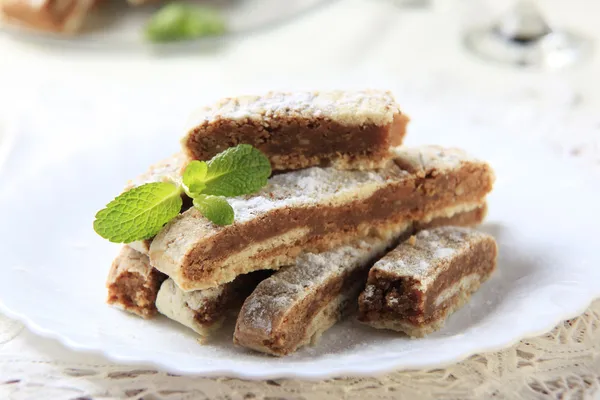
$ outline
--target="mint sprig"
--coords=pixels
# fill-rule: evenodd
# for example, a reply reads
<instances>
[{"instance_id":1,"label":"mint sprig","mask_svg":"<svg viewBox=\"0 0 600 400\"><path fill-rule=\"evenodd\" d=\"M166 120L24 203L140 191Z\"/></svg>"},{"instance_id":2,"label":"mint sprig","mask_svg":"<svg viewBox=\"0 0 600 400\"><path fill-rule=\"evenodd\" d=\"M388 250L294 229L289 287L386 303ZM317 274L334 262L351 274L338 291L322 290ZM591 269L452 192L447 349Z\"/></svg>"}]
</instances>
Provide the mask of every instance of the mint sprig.
<instances>
[{"instance_id":1,"label":"mint sprig","mask_svg":"<svg viewBox=\"0 0 600 400\"><path fill-rule=\"evenodd\" d=\"M182 175L181 183L171 182L155 182L142 185L121 194L112 201L103 209L97 213L94 223L94 230L102 237L116 243L129 243L150 238L156 235L164 225L177 216L181 210L183 193L192 198L194 206L204 216L216 225L228 225L234 222L234 211L225 198L254 193L266 185L271 172L270 162L263 153L249 145L243 144L226 150L207 162L194 160L188 164Z\"/></svg>"},{"instance_id":2,"label":"mint sprig","mask_svg":"<svg viewBox=\"0 0 600 400\"><path fill-rule=\"evenodd\" d=\"M221 12L217 9L207 7L188 4L176 3L169 3L155 13L145 27L145 34L148 39L154 42L164 42L197 38L208 36L217 36L226 33L226 22Z\"/></svg>"}]
</instances>

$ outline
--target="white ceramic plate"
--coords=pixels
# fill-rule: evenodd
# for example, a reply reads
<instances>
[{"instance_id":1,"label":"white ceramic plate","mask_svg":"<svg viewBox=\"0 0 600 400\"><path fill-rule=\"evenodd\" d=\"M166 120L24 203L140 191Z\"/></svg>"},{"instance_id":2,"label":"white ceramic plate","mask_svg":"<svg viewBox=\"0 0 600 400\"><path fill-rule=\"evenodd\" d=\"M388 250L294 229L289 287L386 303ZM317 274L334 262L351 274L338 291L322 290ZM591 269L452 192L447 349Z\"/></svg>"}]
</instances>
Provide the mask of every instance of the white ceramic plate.
<instances>
[{"instance_id":1,"label":"white ceramic plate","mask_svg":"<svg viewBox=\"0 0 600 400\"><path fill-rule=\"evenodd\" d=\"M151 43L144 38L144 28L151 17L165 3L157 2L135 7L129 5L123 0L108 0L95 9L91 11L81 32L75 36L67 36L37 31L21 26L7 19L3 20L0 13L0 28L18 38L39 41L47 45L71 46L115 51L136 49L161 50L174 49L191 51L199 46L213 45L225 37L242 36L274 27L312 10L329 0L205 0L201 3L221 10L226 21L228 33L221 37L210 37L178 42L158 43ZM198 4L198 0L180 0L189 3Z\"/></svg>"},{"instance_id":2,"label":"white ceramic plate","mask_svg":"<svg viewBox=\"0 0 600 400\"><path fill-rule=\"evenodd\" d=\"M594 297L600 294L600 255L597 244L600 233L600 191L596 181L550 151L534 130L539 116L523 116L521 110L468 95L456 97L397 88L397 95L413 118L409 142L460 146L489 161L497 171L497 184L489 200L490 214L482 229L495 235L500 245L499 269L473 298L470 304L451 317L443 330L424 339L411 340L389 332L373 330L349 319L326 332L318 345L284 358L274 358L246 351L231 344L232 325L222 330L214 341L202 347L191 331L161 317L148 322L106 306L104 280L118 247L97 237L92 229L93 214L122 189L125 180L144 170L146 166L177 149L180 126L192 104L202 104L206 97L220 96L204 86L202 92L173 86L131 92L121 88L88 88L83 94L72 89L49 90L36 101L18 125L16 141L3 169L0 199L0 249L3 274L0 284L0 310L21 320L36 333L56 338L70 348L101 353L116 361L157 366L173 372L260 378L287 377L322 378L331 376L375 374L398 368L432 367L456 361L475 353L501 348L524 337L542 333L562 320L582 312Z\"/></svg>"}]
</instances>

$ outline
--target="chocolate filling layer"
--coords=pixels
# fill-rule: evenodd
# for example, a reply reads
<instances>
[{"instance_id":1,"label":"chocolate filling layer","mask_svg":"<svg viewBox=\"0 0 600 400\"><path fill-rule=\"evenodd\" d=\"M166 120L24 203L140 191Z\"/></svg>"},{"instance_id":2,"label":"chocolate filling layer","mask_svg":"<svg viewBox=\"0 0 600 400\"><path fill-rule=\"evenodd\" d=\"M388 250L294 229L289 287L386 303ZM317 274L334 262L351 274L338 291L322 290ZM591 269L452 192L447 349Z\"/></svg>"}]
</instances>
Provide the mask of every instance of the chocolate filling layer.
<instances>
[{"instance_id":1,"label":"chocolate filling layer","mask_svg":"<svg viewBox=\"0 0 600 400\"><path fill-rule=\"evenodd\" d=\"M247 120L242 123L228 119L221 119L208 125L195 128L184 143L189 153L194 159L207 160L225 149L243 143L252 145L270 157L275 169L298 167L297 162L301 162L303 167L319 165L328 165L327 161L338 159L341 155L359 158L368 158L378 162L389 157L388 151L390 147L401 145L409 118L401 114L396 114L392 124L385 126L366 125L360 126L347 126L324 118L304 119L288 118L270 119L266 127L259 121ZM290 165L281 165L280 160ZM304 160L307 159L316 158L316 160Z\"/></svg>"}]
</instances>

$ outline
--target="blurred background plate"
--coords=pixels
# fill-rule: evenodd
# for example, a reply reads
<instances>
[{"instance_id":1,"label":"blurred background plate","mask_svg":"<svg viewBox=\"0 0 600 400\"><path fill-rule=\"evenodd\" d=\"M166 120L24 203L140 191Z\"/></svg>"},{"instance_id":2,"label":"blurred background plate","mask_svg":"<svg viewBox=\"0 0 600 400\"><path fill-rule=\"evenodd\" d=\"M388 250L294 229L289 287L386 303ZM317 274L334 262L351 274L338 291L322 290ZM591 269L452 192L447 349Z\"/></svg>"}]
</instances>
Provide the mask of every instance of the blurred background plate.
<instances>
[{"instance_id":1,"label":"blurred background plate","mask_svg":"<svg viewBox=\"0 0 600 400\"><path fill-rule=\"evenodd\" d=\"M274 27L290 20L334 0L206 0L201 2L186 0L180 2L214 7L222 11L228 30L227 34L223 36L201 38L193 40L157 44L149 42L143 35L145 25L157 10L164 6L164 2L132 6L124 0L107 0L89 14L82 31L78 34L69 36L48 32L34 30L20 25L4 18L0 18L0 28L7 33L22 39L36 41L51 45L84 47L111 50L152 49L182 49L212 44L225 38L249 34Z\"/></svg>"}]
</instances>

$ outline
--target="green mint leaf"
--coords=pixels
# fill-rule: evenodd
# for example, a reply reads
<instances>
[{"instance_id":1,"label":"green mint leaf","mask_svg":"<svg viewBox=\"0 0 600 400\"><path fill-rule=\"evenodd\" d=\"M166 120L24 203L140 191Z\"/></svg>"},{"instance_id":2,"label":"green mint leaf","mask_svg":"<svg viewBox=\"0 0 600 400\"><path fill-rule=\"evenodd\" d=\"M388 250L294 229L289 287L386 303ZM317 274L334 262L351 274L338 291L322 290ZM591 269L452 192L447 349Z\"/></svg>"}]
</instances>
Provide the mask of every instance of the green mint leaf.
<instances>
[{"instance_id":1,"label":"green mint leaf","mask_svg":"<svg viewBox=\"0 0 600 400\"><path fill-rule=\"evenodd\" d=\"M206 187L205 182L208 169L206 162L194 160L189 163L184 171L182 179L184 184L187 189L186 192L190 198L201 193Z\"/></svg>"},{"instance_id":2,"label":"green mint leaf","mask_svg":"<svg viewBox=\"0 0 600 400\"><path fill-rule=\"evenodd\" d=\"M226 27L224 18L218 10L212 8L178 3L171 3L166 5L153 15L151 19L146 26L145 33L147 38L152 41L161 42L190 39L199 37L221 35L226 31Z\"/></svg>"},{"instance_id":3,"label":"green mint leaf","mask_svg":"<svg viewBox=\"0 0 600 400\"><path fill-rule=\"evenodd\" d=\"M254 193L266 185L268 179L271 174L271 167L269 159L261 152L250 145L242 144L235 147L230 148L219 154L214 157L208 163L208 170L205 181L206 187L202 193L213 195L230 197Z\"/></svg>"},{"instance_id":4,"label":"green mint leaf","mask_svg":"<svg viewBox=\"0 0 600 400\"><path fill-rule=\"evenodd\" d=\"M102 210L97 213L94 223L94 230L102 237L116 243L127 243L150 238L156 235L165 224L178 215L182 207L181 190L176 184L165 182L157 182L143 185L132 189L119 195Z\"/></svg>"},{"instance_id":5,"label":"green mint leaf","mask_svg":"<svg viewBox=\"0 0 600 400\"><path fill-rule=\"evenodd\" d=\"M209 36L216 36L224 34L226 31L226 22L222 14L219 10L210 7L192 6L188 5L187 33L189 38L195 38Z\"/></svg>"},{"instance_id":6,"label":"green mint leaf","mask_svg":"<svg viewBox=\"0 0 600 400\"><path fill-rule=\"evenodd\" d=\"M152 41L158 42L165 41L170 41L184 39L187 37L186 30L187 11L185 6L174 3L170 3L155 13L147 24L145 30L146 37Z\"/></svg>"},{"instance_id":7,"label":"green mint leaf","mask_svg":"<svg viewBox=\"0 0 600 400\"><path fill-rule=\"evenodd\" d=\"M208 195L200 195L195 197L193 201L194 207L199 210L202 214L204 216L216 225L229 225L233 223L234 219L234 211L230 204L223 197Z\"/></svg>"}]
</instances>

